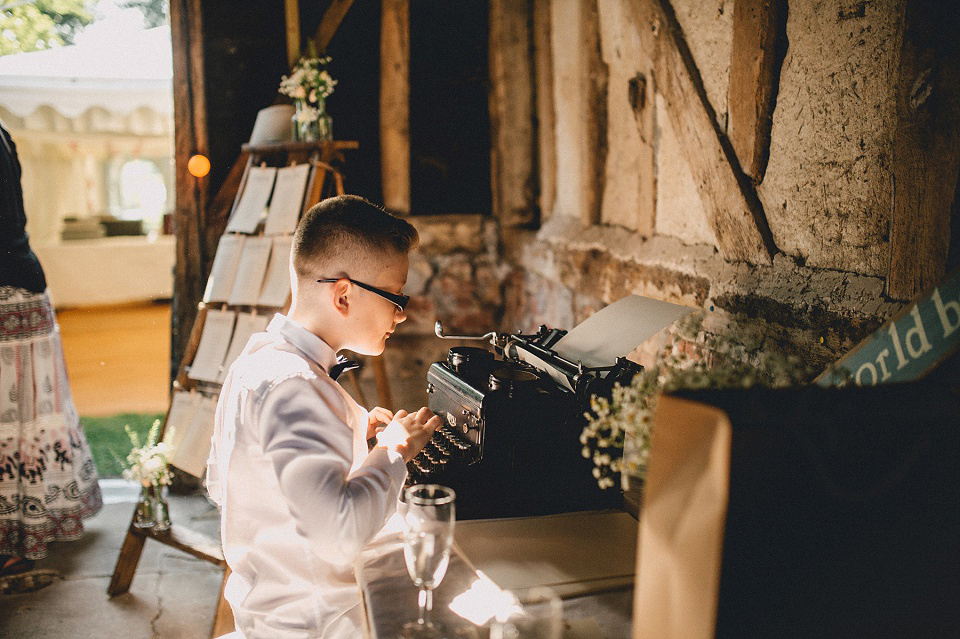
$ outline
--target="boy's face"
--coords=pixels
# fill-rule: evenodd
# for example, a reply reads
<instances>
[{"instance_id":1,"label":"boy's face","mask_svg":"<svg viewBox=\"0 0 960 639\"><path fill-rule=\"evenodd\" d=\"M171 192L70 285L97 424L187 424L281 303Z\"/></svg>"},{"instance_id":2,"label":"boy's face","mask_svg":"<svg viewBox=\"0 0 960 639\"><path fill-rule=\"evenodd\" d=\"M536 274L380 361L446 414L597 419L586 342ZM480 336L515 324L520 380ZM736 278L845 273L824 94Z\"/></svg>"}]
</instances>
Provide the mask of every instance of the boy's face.
<instances>
[{"instance_id":1,"label":"boy's face","mask_svg":"<svg viewBox=\"0 0 960 639\"><path fill-rule=\"evenodd\" d=\"M352 288L351 329L352 346L347 348L358 353L368 355L379 355L384 351L386 341L393 332L398 324L406 319L406 314L390 301L373 292L354 285ZM390 293L401 293L407 279L409 261L406 254L398 253L384 257L380 262L380 269L364 274L364 283Z\"/></svg>"}]
</instances>

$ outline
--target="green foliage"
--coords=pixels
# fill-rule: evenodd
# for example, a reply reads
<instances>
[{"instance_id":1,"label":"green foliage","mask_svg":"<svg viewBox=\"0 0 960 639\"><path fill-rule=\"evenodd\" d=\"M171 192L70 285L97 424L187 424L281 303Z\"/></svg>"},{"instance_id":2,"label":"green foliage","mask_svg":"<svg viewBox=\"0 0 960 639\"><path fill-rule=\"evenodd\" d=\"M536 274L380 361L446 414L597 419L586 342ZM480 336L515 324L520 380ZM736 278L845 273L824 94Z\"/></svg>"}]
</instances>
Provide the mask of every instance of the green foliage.
<instances>
[{"instance_id":1,"label":"green foliage","mask_svg":"<svg viewBox=\"0 0 960 639\"><path fill-rule=\"evenodd\" d=\"M18 2L7 0L0 15L0 55L35 51L73 43L75 35L93 20L90 0L36 0L32 2Z\"/></svg>"},{"instance_id":2,"label":"green foliage","mask_svg":"<svg viewBox=\"0 0 960 639\"><path fill-rule=\"evenodd\" d=\"M137 414L127 413L109 417L81 417L80 422L93 455L95 464L101 477L119 477L124 469L125 461L131 450L135 447L125 427L129 427L130 431L136 434L139 441L149 440L149 432L156 419L162 419L163 414Z\"/></svg>"},{"instance_id":3,"label":"green foliage","mask_svg":"<svg viewBox=\"0 0 960 639\"><path fill-rule=\"evenodd\" d=\"M127 0L119 5L124 8L136 8L140 10L143 15L143 19L145 28L154 28L168 23L169 7L169 0Z\"/></svg>"}]
</instances>

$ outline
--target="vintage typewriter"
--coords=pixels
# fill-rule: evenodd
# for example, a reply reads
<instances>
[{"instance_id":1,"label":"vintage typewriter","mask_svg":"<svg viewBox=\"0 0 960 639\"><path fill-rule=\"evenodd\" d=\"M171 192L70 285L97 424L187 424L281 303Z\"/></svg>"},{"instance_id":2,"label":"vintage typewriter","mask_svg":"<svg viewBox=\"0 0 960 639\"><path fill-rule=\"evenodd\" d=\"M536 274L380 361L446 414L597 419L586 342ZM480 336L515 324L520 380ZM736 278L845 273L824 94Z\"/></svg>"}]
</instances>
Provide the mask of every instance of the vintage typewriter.
<instances>
[{"instance_id":1,"label":"vintage typewriter","mask_svg":"<svg viewBox=\"0 0 960 639\"><path fill-rule=\"evenodd\" d=\"M620 490L601 490L592 474L593 463L581 454L580 436L592 394L609 395L615 382L628 383L642 367L622 357L611 366L591 368L564 358L551 348L567 332L542 326L535 335L492 333L477 337L444 335L441 323L437 322L436 333L440 338L488 342L493 349L462 345L450 349L446 361L433 363L427 373L429 408L445 421L419 455L408 464L408 484L437 483L452 487L457 493L457 517L463 519L528 516L621 506Z\"/></svg>"}]
</instances>

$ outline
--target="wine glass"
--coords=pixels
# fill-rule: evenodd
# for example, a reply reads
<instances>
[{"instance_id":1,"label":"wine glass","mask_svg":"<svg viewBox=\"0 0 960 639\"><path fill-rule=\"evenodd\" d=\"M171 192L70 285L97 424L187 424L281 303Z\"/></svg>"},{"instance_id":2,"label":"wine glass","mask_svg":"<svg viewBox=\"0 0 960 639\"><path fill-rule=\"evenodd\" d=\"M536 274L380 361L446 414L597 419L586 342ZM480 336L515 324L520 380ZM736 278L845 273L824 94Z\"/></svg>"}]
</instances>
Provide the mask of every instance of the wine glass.
<instances>
[{"instance_id":1,"label":"wine glass","mask_svg":"<svg viewBox=\"0 0 960 639\"><path fill-rule=\"evenodd\" d=\"M443 636L442 628L431 620L433 590L442 580L448 567L453 538L455 518L455 492L450 488L434 484L413 485L404 491L404 503L401 509L404 520L404 556L407 570L414 583L420 590L418 599L419 609L417 620L409 622L403 626L403 636L412 639L435 639Z\"/></svg>"}]
</instances>

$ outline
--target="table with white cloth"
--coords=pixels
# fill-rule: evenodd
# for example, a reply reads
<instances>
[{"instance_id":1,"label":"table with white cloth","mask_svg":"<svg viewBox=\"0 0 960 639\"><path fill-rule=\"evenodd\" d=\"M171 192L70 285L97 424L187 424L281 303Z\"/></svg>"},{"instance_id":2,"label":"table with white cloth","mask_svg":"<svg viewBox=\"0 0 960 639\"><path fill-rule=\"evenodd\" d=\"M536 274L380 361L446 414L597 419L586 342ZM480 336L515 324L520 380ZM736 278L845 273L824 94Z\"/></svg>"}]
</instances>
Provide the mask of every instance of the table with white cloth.
<instances>
[{"instance_id":1,"label":"table with white cloth","mask_svg":"<svg viewBox=\"0 0 960 639\"><path fill-rule=\"evenodd\" d=\"M504 591L524 602L525 594L545 586L563 599L565 639L602 636L611 639L630 638L633 583L636 568L637 520L623 511L605 510L521 518L457 521L455 543L446 575L434 592L433 620L444 624L449 637L488 637L487 622ZM391 639L401 636L401 626L417 617L418 592L406 570L400 533L383 536L362 553L355 568L363 593L370 639Z\"/></svg>"},{"instance_id":2,"label":"table with white cloth","mask_svg":"<svg viewBox=\"0 0 960 639\"><path fill-rule=\"evenodd\" d=\"M172 298L175 258L175 237L162 235L157 237L137 236L123 236L64 241L56 244L37 244L32 247L44 270L52 301L59 308L122 304Z\"/></svg>"}]
</instances>

